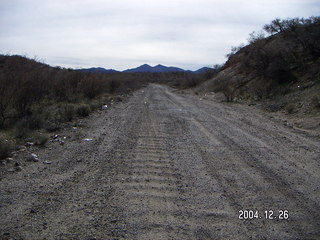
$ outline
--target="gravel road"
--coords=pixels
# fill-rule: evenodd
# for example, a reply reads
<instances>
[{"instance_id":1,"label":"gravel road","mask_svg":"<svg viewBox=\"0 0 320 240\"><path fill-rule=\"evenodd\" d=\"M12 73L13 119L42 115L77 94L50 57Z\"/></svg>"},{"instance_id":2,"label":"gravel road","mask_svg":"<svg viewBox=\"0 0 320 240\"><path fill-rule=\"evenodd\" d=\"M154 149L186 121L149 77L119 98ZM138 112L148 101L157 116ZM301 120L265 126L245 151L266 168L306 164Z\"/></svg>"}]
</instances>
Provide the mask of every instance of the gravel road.
<instances>
[{"instance_id":1,"label":"gravel road","mask_svg":"<svg viewBox=\"0 0 320 240\"><path fill-rule=\"evenodd\" d=\"M23 170L8 173L11 162L0 167L0 239L177 239L320 239L320 138L289 127L252 107L204 100L196 96L183 95L165 86L151 84L147 88L137 91L124 102L118 103L106 110L98 111L82 121L78 127L69 128L57 133L64 142L53 140L44 148L27 147L12 161L19 161ZM29 162L25 160L30 152L39 155L40 162Z\"/></svg>"}]
</instances>

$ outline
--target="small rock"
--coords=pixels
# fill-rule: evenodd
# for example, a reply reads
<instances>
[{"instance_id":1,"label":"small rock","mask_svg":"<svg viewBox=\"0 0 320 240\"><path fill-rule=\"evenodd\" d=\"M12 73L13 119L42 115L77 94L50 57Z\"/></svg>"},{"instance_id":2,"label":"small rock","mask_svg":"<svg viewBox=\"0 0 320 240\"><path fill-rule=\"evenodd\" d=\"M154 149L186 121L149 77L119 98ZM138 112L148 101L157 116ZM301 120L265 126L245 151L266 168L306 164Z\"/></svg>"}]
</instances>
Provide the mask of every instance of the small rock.
<instances>
[{"instance_id":1,"label":"small rock","mask_svg":"<svg viewBox=\"0 0 320 240\"><path fill-rule=\"evenodd\" d=\"M15 172L16 171L15 168L11 168L6 171L10 172Z\"/></svg>"},{"instance_id":2,"label":"small rock","mask_svg":"<svg viewBox=\"0 0 320 240\"><path fill-rule=\"evenodd\" d=\"M60 140L59 143L60 145L64 145L66 143L64 141Z\"/></svg>"},{"instance_id":3,"label":"small rock","mask_svg":"<svg viewBox=\"0 0 320 240\"><path fill-rule=\"evenodd\" d=\"M20 166L22 165L18 162L15 162L14 165L16 167Z\"/></svg>"},{"instance_id":4,"label":"small rock","mask_svg":"<svg viewBox=\"0 0 320 240\"><path fill-rule=\"evenodd\" d=\"M14 169L17 171L22 171L23 169L23 167L22 166L18 166Z\"/></svg>"},{"instance_id":5,"label":"small rock","mask_svg":"<svg viewBox=\"0 0 320 240\"><path fill-rule=\"evenodd\" d=\"M35 144L32 142L26 142L25 146L28 147L33 146Z\"/></svg>"},{"instance_id":6,"label":"small rock","mask_svg":"<svg viewBox=\"0 0 320 240\"><path fill-rule=\"evenodd\" d=\"M26 146L22 146L24 147L20 147L18 151L21 152L25 152L27 150Z\"/></svg>"},{"instance_id":7,"label":"small rock","mask_svg":"<svg viewBox=\"0 0 320 240\"><path fill-rule=\"evenodd\" d=\"M45 161L42 163L47 164L51 164L53 162L49 161Z\"/></svg>"},{"instance_id":8,"label":"small rock","mask_svg":"<svg viewBox=\"0 0 320 240\"><path fill-rule=\"evenodd\" d=\"M38 162L39 160L38 156L36 154L32 153L27 159L27 161L29 161Z\"/></svg>"},{"instance_id":9,"label":"small rock","mask_svg":"<svg viewBox=\"0 0 320 240\"><path fill-rule=\"evenodd\" d=\"M32 210L31 208L30 213L36 213L37 211L33 209Z\"/></svg>"},{"instance_id":10,"label":"small rock","mask_svg":"<svg viewBox=\"0 0 320 240\"><path fill-rule=\"evenodd\" d=\"M1 160L4 162L5 165L6 163L9 164L13 162L13 159L12 158L9 158Z\"/></svg>"}]
</instances>

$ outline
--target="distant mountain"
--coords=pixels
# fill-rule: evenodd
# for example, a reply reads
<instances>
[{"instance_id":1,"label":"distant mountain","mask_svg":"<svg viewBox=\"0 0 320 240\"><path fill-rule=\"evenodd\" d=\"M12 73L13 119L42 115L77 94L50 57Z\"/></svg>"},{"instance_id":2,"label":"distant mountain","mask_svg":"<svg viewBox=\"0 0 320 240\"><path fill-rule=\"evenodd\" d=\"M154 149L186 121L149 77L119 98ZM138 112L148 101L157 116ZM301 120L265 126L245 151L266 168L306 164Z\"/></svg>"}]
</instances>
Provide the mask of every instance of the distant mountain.
<instances>
[{"instance_id":1,"label":"distant mountain","mask_svg":"<svg viewBox=\"0 0 320 240\"><path fill-rule=\"evenodd\" d=\"M164 72L188 72L192 73L199 74L206 72L206 71L211 69L212 68L204 67L199 69L195 71L187 70L181 68L175 67L169 67L159 64L153 67L147 64L144 64L136 68L128 69L123 71L121 71L126 73L145 72L157 73ZM78 69L77 71L85 72L98 73L114 73L121 72L111 69L107 69L100 67L94 67L90 68Z\"/></svg>"},{"instance_id":2,"label":"distant mountain","mask_svg":"<svg viewBox=\"0 0 320 240\"><path fill-rule=\"evenodd\" d=\"M107 69L100 67L91 67L93 68L81 69L77 70L83 72L99 73L114 73L118 72L118 71L111 69Z\"/></svg>"},{"instance_id":3,"label":"distant mountain","mask_svg":"<svg viewBox=\"0 0 320 240\"><path fill-rule=\"evenodd\" d=\"M147 64L146 64L139 66L140 67L125 70L122 72L183 72L187 70L185 70L180 68L174 67L168 67L161 65L160 64L153 67Z\"/></svg>"},{"instance_id":4,"label":"distant mountain","mask_svg":"<svg viewBox=\"0 0 320 240\"><path fill-rule=\"evenodd\" d=\"M193 73L198 74L204 73L209 70L212 70L212 68L204 67L201 68L195 71L193 71Z\"/></svg>"}]
</instances>

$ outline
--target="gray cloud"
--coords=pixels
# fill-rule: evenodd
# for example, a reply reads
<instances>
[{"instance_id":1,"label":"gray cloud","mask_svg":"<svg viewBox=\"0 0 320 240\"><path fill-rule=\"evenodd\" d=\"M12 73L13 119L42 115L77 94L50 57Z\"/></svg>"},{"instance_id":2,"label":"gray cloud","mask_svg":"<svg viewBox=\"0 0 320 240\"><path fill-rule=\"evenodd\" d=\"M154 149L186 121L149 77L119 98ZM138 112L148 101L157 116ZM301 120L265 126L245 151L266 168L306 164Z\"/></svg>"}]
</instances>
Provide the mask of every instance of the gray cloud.
<instances>
[{"instance_id":1,"label":"gray cloud","mask_svg":"<svg viewBox=\"0 0 320 240\"><path fill-rule=\"evenodd\" d=\"M121 0L117 1L99 0L54 0L5 0L0 2L0 49L1 53L20 54L25 54L31 57L38 56L49 64L67 67L80 67L101 66L120 70L136 66L143 63L173 65L186 68L195 69L207 65L224 62L230 47L245 42L250 32L261 29L264 24L277 17L283 18L292 17L307 17L318 14L320 9L320 4L318 0L257 0L253 1L243 0L226 0L222 2L215 0L164 0L160 1L150 0Z\"/></svg>"}]
</instances>

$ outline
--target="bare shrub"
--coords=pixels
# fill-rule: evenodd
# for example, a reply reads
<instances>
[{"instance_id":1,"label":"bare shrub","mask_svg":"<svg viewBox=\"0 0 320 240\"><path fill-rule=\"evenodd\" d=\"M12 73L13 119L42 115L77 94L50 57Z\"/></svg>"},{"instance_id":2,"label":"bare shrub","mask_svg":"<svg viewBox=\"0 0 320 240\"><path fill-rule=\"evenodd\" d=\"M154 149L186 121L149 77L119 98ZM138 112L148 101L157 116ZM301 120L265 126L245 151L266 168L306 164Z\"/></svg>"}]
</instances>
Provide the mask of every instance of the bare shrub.
<instances>
[{"instance_id":1,"label":"bare shrub","mask_svg":"<svg viewBox=\"0 0 320 240\"><path fill-rule=\"evenodd\" d=\"M293 113L295 109L295 105L291 103L289 104L287 104L285 108L287 112L287 113L292 114Z\"/></svg>"},{"instance_id":2,"label":"bare shrub","mask_svg":"<svg viewBox=\"0 0 320 240\"><path fill-rule=\"evenodd\" d=\"M311 101L312 105L314 105L315 108L319 108L320 110L320 97L319 96L316 96L312 97Z\"/></svg>"},{"instance_id":3,"label":"bare shrub","mask_svg":"<svg viewBox=\"0 0 320 240\"><path fill-rule=\"evenodd\" d=\"M3 159L11 156L11 152L13 147L12 146L7 140L3 139L0 138L0 159Z\"/></svg>"},{"instance_id":4,"label":"bare shrub","mask_svg":"<svg viewBox=\"0 0 320 240\"><path fill-rule=\"evenodd\" d=\"M16 123L12 132L13 136L13 137L22 139L28 137L30 133L31 132L29 127L29 123L27 119L28 118L23 118L25 119L22 119L17 122Z\"/></svg>"},{"instance_id":5,"label":"bare shrub","mask_svg":"<svg viewBox=\"0 0 320 240\"><path fill-rule=\"evenodd\" d=\"M261 31L255 32L254 30L253 32L249 34L248 42L251 44L256 42L265 38L265 34Z\"/></svg>"},{"instance_id":6,"label":"bare shrub","mask_svg":"<svg viewBox=\"0 0 320 240\"><path fill-rule=\"evenodd\" d=\"M43 146L47 143L49 139L47 135L43 134L35 134L33 137L34 144L38 146Z\"/></svg>"},{"instance_id":7,"label":"bare shrub","mask_svg":"<svg viewBox=\"0 0 320 240\"><path fill-rule=\"evenodd\" d=\"M87 104L79 104L81 105L76 106L76 111L78 115L82 117L89 116L89 115L91 111L91 109L89 105Z\"/></svg>"}]
</instances>

